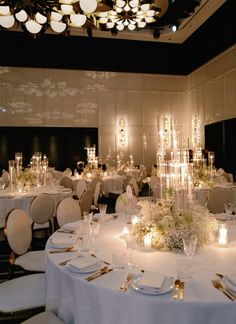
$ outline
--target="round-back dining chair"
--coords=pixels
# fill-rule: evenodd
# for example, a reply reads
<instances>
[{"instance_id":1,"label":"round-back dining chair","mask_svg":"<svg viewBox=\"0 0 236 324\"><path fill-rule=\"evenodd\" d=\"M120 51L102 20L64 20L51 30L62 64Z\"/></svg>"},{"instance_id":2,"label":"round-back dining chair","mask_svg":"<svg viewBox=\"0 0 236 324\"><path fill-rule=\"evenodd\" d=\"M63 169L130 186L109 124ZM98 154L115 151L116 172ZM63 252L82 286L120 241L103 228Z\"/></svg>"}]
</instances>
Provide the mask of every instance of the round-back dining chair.
<instances>
[{"instance_id":1,"label":"round-back dining chair","mask_svg":"<svg viewBox=\"0 0 236 324\"><path fill-rule=\"evenodd\" d=\"M207 206L211 212L215 214L224 212L225 210L224 204L230 203L231 201L232 194L232 190L229 188L218 187L214 187L209 193L209 198L207 204Z\"/></svg>"},{"instance_id":2,"label":"round-back dining chair","mask_svg":"<svg viewBox=\"0 0 236 324\"><path fill-rule=\"evenodd\" d=\"M81 210L82 215L83 213L83 212L87 211L91 211L90 210L92 206L94 197L94 193L93 189L87 189L83 194L80 199L79 202Z\"/></svg>"},{"instance_id":3,"label":"round-back dining chair","mask_svg":"<svg viewBox=\"0 0 236 324\"><path fill-rule=\"evenodd\" d=\"M71 197L65 197L58 203L56 211L56 215L58 226L61 227L65 224L72 222L78 221L78 220L82 219L81 214L81 209L77 199L76 200Z\"/></svg>"},{"instance_id":4,"label":"round-back dining chair","mask_svg":"<svg viewBox=\"0 0 236 324\"><path fill-rule=\"evenodd\" d=\"M34 230L49 229L49 235L53 234L52 233L52 225L55 208L55 202L54 198L50 195L46 193L41 193L32 200L30 207L30 215L33 222L32 225L32 229ZM36 226L39 225L38 227Z\"/></svg>"},{"instance_id":5,"label":"round-back dining chair","mask_svg":"<svg viewBox=\"0 0 236 324\"><path fill-rule=\"evenodd\" d=\"M66 187L64 188L68 188L72 190L73 190L73 183L72 179L67 176L63 176L60 181L60 185Z\"/></svg>"},{"instance_id":6,"label":"round-back dining chair","mask_svg":"<svg viewBox=\"0 0 236 324\"><path fill-rule=\"evenodd\" d=\"M12 251L10 256L9 265L9 279L13 276L15 269L22 270L25 274L29 273L40 272L45 272L45 251L43 250L31 251L32 231L31 222L26 212L21 209L16 209L11 210L8 214L6 219L5 230L5 234L7 238L8 243Z\"/></svg>"},{"instance_id":7,"label":"round-back dining chair","mask_svg":"<svg viewBox=\"0 0 236 324\"><path fill-rule=\"evenodd\" d=\"M121 194L120 194L117 199L115 205L115 212L118 213L125 213L129 210L127 209L137 209L138 199L133 193L132 196L130 198L128 197L126 192L125 192Z\"/></svg>"},{"instance_id":8,"label":"round-back dining chair","mask_svg":"<svg viewBox=\"0 0 236 324\"><path fill-rule=\"evenodd\" d=\"M77 182L75 192L79 200L80 200L81 197L84 192L88 189L87 182L85 179L81 179L77 180Z\"/></svg>"}]
</instances>

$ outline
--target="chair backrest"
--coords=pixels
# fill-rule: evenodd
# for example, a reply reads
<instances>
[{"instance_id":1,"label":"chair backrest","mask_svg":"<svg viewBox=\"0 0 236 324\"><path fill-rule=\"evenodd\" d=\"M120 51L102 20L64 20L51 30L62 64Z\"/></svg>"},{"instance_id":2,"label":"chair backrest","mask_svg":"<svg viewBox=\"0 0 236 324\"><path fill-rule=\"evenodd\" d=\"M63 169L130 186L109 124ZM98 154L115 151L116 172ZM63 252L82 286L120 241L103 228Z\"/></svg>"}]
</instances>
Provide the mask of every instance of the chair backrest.
<instances>
[{"instance_id":1,"label":"chair backrest","mask_svg":"<svg viewBox=\"0 0 236 324\"><path fill-rule=\"evenodd\" d=\"M104 182L101 178L97 177L94 177L89 184L89 189L93 189L94 192L97 184L98 183L100 183L100 192L102 193L104 190Z\"/></svg>"},{"instance_id":2,"label":"chair backrest","mask_svg":"<svg viewBox=\"0 0 236 324\"><path fill-rule=\"evenodd\" d=\"M101 182L97 182L95 186L94 192L93 203L96 207L98 205L99 197L100 199L101 187Z\"/></svg>"},{"instance_id":3,"label":"chair backrest","mask_svg":"<svg viewBox=\"0 0 236 324\"><path fill-rule=\"evenodd\" d=\"M76 200L71 197L66 197L62 199L57 206L56 214L57 222L59 226L60 227L64 226L63 225L68 223L77 221L81 219L81 209L78 203L78 200Z\"/></svg>"},{"instance_id":4,"label":"chair backrest","mask_svg":"<svg viewBox=\"0 0 236 324\"><path fill-rule=\"evenodd\" d=\"M89 211L91 208L93 201L93 195L94 191L91 189L87 189L83 194L80 199L79 202L79 204L81 209L82 215L84 211Z\"/></svg>"},{"instance_id":5,"label":"chair backrest","mask_svg":"<svg viewBox=\"0 0 236 324\"><path fill-rule=\"evenodd\" d=\"M119 195L116 201L115 207L115 211L118 213L126 213L128 209L137 209L138 203L138 199L136 196L132 195L131 199L130 197L129 199L126 192Z\"/></svg>"},{"instance_id":6,"label":"chair backrest","mask_svg":"<svg viewBox=\"0 0 236 324\"><path fill-rule=\"evenodd\" d=\"M8 214L6 220L6 225L5 225L7 240L12 251L16 253L17 255L21 255L25 253L29 250L32 238L32 233L31 222L26 212L21 209L12 209Z\"/></svg>"},{"instance_id":7,"label":"chair backrest","mask_svg":"<svg viewBox=\"0 0 236 324\"><path fill-rule=\"evenodd\" d=\"M10 179L10 176L8 171L4 171L2 174L2 178L3 178L5 183L5 187L8 187Z\"/></svg>"},{"instance_id":8,"label":"chair backrest","mask_svg":"<svg viewBox=\"0 0 236 324\"><path fill-rule=\"evenodd\" d=\"M80 179L77 181L76 188L75 192L79 200L80 200L80 199L84 192L88 189L87 182L85 179Z\"/></svg>"},{"instance_id":9,"label":"chair backrest","mask_svg":"<svg viewBox=\"0 0 236 324\"><path fill-rule=\"evenodd\" d=\"M46 193L42 193L35 197L32 201L30 207L30 215L32 219L33 222L39 224L43 224L50 220L54 216L55 206L55 202L53 197Z\"/></svg>"},{"instance_id":10,"label":"chair backrest","mask_svg":"<svg viewBox=\"0 0 236 324\"><path fill-rule=\"evenodd\" d=\"M139 193L139 190L138 185L135 179L133 178L131 178L129 182L129 185L131 185L132 189L133 192L136 197L138 197Z\"/></svg>"},{"instance_id":11,"label":"chair backrest","mask_svg":"<svg viewBox=\"0 0 236 324\"><path fill-rule=\"evenodd\" d=\"M73 183L72 179L67 176L63 176L61 180L60 181L60 185L66 187L64 188L68 188L72 190L73 188Z\"/></svg>"},{"instance_id":12,"label":"chair backrest","mask_svg":"<svg viewBox=\"0 0 236 324\"><path fill-rule=\"evenodd\" d=\"M212 213L220 213L224 212L224 204L230 203L231 201L232 190L220 187L214 187L210 193L209 194L209 199L207 205L207 206Z\"/></svg>"}]
</instances>

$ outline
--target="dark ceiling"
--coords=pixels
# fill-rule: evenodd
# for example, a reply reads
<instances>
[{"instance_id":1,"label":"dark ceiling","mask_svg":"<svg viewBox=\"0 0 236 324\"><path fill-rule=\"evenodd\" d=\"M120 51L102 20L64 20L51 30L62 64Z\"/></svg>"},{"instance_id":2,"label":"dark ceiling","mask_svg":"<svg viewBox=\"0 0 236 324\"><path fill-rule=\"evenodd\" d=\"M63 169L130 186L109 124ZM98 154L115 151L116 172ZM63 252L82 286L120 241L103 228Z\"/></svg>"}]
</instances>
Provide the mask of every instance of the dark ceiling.
<instances>
[{"instance_id":1,"label":"dark ceiling","mask_svg":"<svg viewBox=\"0 0 236 324\"><path fill-rule=\"evenodd\" d=\"M1 46L0 55L0 66L28 67L45 68L93 70L100 71L130 72L147 73L187 75L200 66L235 44L236 36L236 0L227 0L197 31L182 44L164 43L158 42L154 40L152 42L127 40L114 39L91 37L54 35L50 34L44 34L40 37L34 38L23 32L4 31L0 31L0 42Z\"/></svg>"}]
</instances>

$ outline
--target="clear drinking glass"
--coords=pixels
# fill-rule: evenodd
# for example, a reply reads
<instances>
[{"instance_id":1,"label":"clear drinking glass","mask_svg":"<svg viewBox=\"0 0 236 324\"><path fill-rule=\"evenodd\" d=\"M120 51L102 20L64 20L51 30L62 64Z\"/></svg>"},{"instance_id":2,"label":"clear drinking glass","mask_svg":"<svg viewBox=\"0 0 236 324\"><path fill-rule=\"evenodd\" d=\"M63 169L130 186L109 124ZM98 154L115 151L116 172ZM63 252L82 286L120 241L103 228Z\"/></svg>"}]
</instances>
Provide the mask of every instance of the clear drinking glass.
<instances>
[{"instance_id":1,"label":"clear drinking glass","mask_svg":"<svg viewBox=\"0 0 236 324\"><path fill-rule=\"evenodd\" d=\"M196 234L192 234L188 236L187 236L184 238L183 239L184 251L188 259L192 259L196 252L197 244L198 239L197 238Z\"/></svg>"},{"instance_id":2,"label":"clear drinking glass","mask_svg":"<svg viewBox=\"0 0 236 324\"><path fill-rule=\"evenodd\" d=\"M195 269L194 269L192 260L196 252L198 239L196 235L197 234L192 233L184 238L183 237L184 252L187 257L187 261L183 262L184 269L185 268L184 272L186 277L189 277L185 279L191 279L193 274L195 273Z\"/></svg>"},{"instance_id":3,"label":"clear drinking glass","mask_svg":"<svg viewBox=\"0 0 236 324\"><path fill-rule=\"evenodd\" d=\"M125 240L127 251L127 264L128 268L134 268L136 266L134 262L133 261L133 251L135 247L136 244L135 239L132 235L128 234L129 235L125 235Z\"/></svg>"},{"instance_id":4,"label":"clear drinking glass","mask_svg":"<svg viewBox=\"0 0 236 324\"><path fill-rule=\"evenodd\" d=\"M91 249L90 249L93 254L95 251L95 241L99 233L100 229L100 223L98 222L92 221L91 223L90 221L89 228L89 232L91 240Z\"/></svg>"}]
</instances>

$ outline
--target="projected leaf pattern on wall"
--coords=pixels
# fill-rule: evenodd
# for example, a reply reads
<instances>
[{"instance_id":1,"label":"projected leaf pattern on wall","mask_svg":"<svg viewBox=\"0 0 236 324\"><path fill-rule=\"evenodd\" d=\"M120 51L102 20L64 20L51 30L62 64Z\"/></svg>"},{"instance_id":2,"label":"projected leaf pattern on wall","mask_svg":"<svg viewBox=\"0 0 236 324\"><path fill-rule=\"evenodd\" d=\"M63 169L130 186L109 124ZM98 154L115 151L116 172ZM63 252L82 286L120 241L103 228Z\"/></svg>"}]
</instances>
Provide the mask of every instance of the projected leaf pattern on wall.
<instances>
[{"instance_id":1,"label":"projected leaf pattern on wall","mask_svg":"<svg viewBox=\"0 0 236 324\"><path fill-rule=\"evenodd\" d=\"M14 73L11 68L0 68L0 75L9 74L5 81L3 78L0 84L0 123L3 127L4 125L19 126L21 125L38 126L42 125L47 126L98 126L98 104L97 100L99 91L106 90L106 86L99 80L108 79L116 75L116 73L110 72L80 71L80 78L82 73L82 82L78 83L75 74L69 79L67 70L67 81L54 77L53 72L52 76L41 79L39 74L38 80L35 75L36 81L30 81L30 74L27 80L23 80L21 84L16 85L12 76L10 75Z\"/></svg>"}]
</instances>

